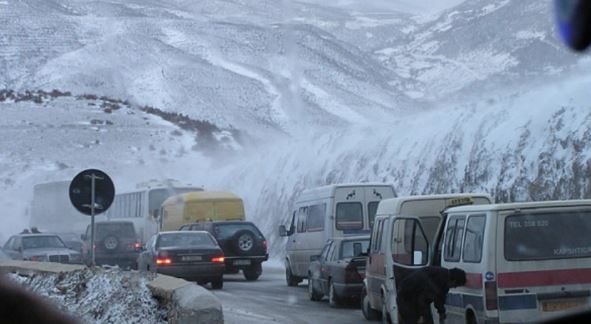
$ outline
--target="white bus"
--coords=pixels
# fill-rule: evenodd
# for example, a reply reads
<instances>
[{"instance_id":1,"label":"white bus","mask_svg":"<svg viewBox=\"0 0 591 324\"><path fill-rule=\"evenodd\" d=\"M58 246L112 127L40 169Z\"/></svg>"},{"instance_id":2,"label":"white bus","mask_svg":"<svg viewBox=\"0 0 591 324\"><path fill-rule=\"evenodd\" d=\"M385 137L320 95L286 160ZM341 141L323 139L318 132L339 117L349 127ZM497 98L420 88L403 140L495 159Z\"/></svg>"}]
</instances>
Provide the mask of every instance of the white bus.
<instances>
[{"instance_id":1,"label":"white bus","mask_svg":"<svg viewBox=\"0 0 591 324\"><path fill-rule=\"evenodd\" d=\"M46 231L60 233L84 233L87 227L90 223L90 217L81 213L75 209L70 201L69 194L70 181L59 181L34 185L33 200L31 206L31 217L29 223L30 227L37 227L42 231ZM107 220L104 214L99 214L95 220L99 221Z\"/></svg>"},{"instance_id":2,"label":"white bus","mask_svg":"<svg viewBox=\"0 0 591 324\"><path fill-rule=\"evenodd\" d=\"M167 180L163 182L153 181L139 185L137 190L130 192L116 194L113 204L105 213L97 215L96 221L117 220L124 220L133 222L140 239L144 242L159 231L159 222L158 211L165 200L171 196L187 192L204 191L202 187L184 186L175 181ZM90 223L90 217L79 212L72 206L69 197L69 189L70 181L60 181L35 185L31 212L30 227L34 226L43 231L83 234Z\"/></svg>"}]
</instances>

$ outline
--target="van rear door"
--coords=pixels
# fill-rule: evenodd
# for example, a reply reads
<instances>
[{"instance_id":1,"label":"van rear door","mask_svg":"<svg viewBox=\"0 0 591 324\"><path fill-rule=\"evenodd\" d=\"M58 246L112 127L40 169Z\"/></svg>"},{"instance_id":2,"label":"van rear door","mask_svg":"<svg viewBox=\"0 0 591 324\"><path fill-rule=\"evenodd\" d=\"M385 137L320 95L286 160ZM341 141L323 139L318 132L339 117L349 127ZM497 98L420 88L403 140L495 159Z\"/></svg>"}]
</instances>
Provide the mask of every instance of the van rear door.
<instances>
[{"instance_id":1,"label":"van rear door","mask_svg":"<svg viewBox=\"0 0 591 324\"><path fill-rule=\"evenodd\" d=\"M591 304L591 232L591 207L563 207L559 208L541 208L524 211L508 211L498 216L498 229L497 251L501 251L497 256L497 286L499 317L500 322L538 321L580 308L589 308Z\"/></svg>"},{"instance_id":2,"label":"van rear door","mask_svg":"<svg viewBox=\"0 0 591 324\"><path fill-rule=\"evenodd\" d=\"M351 235L370 234L368 225L366 222L366 211L365 200L365 188L363 187L353 186L355 187L338 187L335 191L335 207L334 211L335 219L334 223L335 227L335 237L347 235Z\"/></svg>"}]
</instances>

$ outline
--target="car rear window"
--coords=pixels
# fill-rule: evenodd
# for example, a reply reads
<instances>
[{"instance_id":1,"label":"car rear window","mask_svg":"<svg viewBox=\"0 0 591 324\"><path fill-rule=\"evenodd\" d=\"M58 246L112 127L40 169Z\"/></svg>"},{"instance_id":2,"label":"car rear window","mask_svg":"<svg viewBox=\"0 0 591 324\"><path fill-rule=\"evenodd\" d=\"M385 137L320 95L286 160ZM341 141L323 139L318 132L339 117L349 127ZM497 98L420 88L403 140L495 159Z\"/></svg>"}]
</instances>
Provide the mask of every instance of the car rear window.
<instances>
[{"instance_id":1,"label":"car rear window","mask_svg":"<svg viewBox=\"0 0 591 324\"><path fill-rule=\"evenodd\" d=\"M359 256L362 252L363 253L367 252L369 245L369 239L365 239L367 240L353 240L343 241L341 244L341 248L340 259L350 258ZM361 244L361 249L358 251L361 253L356 254L355 251L355 245L357 244Z\"/></svg>"},{"instance_id":2,"label":"car rear window","mask_svg":"<svg viewBox=\"0 0 591 324\"><path fill-rule=\"evenodd\" d=\"M336 207L336 228L339 230L358 230L363 229L363 217L362 204L359 202L348 202L344 203L338 203Z\"/></svg>"},{"instance_id":3,"label":"car rear window","mask_svg":"<svg viewBox=\"0 0 591 324\"><path fill-rule=\"evenodd\" d=\"M216 238L221 239L228 239L232 237L237 232L241 230L248 230L252 232L256 235L261 239L265 239L264 238L258 229L253 224L247 223L243 223L239 224L235 223L230 223L226 224L217 224L214 226L214 230Z\"/></svg>"},{"instance_id":4,"label":"car rear window","mask_svg":"<svg viewBox=\"0 0 591 324\"><path fill-rule=\"evenodd\" d=\"M591 257L591 211L578 211L576 212L541 213L532 213L508 216L505 220L504 249L505 258L510 261L540 260L551 259L562 259Z\"/></svg>"},{"instance_id":5,"label":"car rear window","mask_svg":"<svg viewBox=\"0 0 591 324\"><path fill-rule=\"evenodd\" d=\"M35 236L33 237L23 237L22 240L23 249L47 248L65 248L64 244L59 237L55 236Z\"/></svg>"},{"instance_id":6,"label":"car rear window","mask_svg":"<svg viewBox=\"0 0 591 324\"><path fill-rule=\"evenodd\" d=\"M180 233L162 234L159 239L157 245L159 248L164 247L182 247L205 246L212 246L216 244L209 234L203 233L188 232L186 233Z\"/></svg>"},{"instance_id":7,"label":"car rear window","mask_svg":"<svg viewBox=\"0 0 591 324\"><path fill-rule=\"evenodd\" d=\"M97 224L97 238L100 240L105 238L105 237L113 235L118 237L133 238L136 236L133 224L131 223L104 223L100 224Z\"/></svg>"}]
</instances>

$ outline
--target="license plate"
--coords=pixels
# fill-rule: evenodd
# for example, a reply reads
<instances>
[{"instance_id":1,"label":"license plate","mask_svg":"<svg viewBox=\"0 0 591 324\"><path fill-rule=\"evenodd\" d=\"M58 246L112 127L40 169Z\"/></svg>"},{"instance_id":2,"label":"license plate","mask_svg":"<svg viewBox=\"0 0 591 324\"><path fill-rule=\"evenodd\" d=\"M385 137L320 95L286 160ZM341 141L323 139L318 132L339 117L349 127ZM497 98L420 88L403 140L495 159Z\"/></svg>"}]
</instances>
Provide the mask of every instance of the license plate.
<instances>
[{"instance_id":1,"label":"license plate","mask_svg":"<svg viewBox=\"0 0 591 324\"><path fill-rule=\"evenodd\" d=\"M201 261L202 259L202 257L200 256L183 256L182 259L182 261Z\"/></svg>"},{"instance_id":2,"label":"license plate","mask_svg":"<svg viewBox=\"0 0 591 324\"><path fill-rule=\"evenodd\" d=\"M251 260L236 260L232 263L235 265L249 265L251 264Z\"/></svg>"},{"instance_id":3,"label":"license plate","mask_svg":"<svg viewBox=\"0 0 591 324\"><path fill-rule=\"evenodd\" d=\"M567 310L569 309L585 307L587 304L586 299L571 299L567 300L561 300L542 302L542 310L548 312Z\"/></svg>"}]
</instances>

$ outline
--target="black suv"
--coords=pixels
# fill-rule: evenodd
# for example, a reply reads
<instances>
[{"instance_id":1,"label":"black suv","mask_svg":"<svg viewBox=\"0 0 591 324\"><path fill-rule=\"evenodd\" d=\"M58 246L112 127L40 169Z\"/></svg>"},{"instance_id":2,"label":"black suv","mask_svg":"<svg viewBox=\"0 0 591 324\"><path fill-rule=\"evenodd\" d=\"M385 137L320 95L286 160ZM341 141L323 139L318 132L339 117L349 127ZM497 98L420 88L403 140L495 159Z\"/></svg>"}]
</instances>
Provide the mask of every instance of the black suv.
<instances>
[{"instance_id":1,"label":"black suv","mask_svg":"<svg viewBox=\"0 0 591 324\"><path fill-rule=\"evenodd\" d=\"M236 273L241 269L246 280L251 281L257 280L262 273L261 263L268 260L267 246L267 242L265 238L258 228L252 222L238 221L216 221L212 222L205 222L183 225L180 229L181 231L194 230L204 230L210 233L216 238L224 253L225 259L226 273Z\"/></svg>"},{"instance_id":2,"label":"black suv","mask_svg":"<svg viewBox=\"0 0 591 324\"><path fill-rule=\"evenodd\" d=\"M108 221L106 222L97 222L95 225L95 260L97 265L118 265L122 267L137 268L137 260L142 247L135 230L133 222L125 221ZM90 262L90 245L91 235L90 226L88 226L85 234L81 235L84 242L84 259L88 265Z\"/></svg>"}]
</instances>

